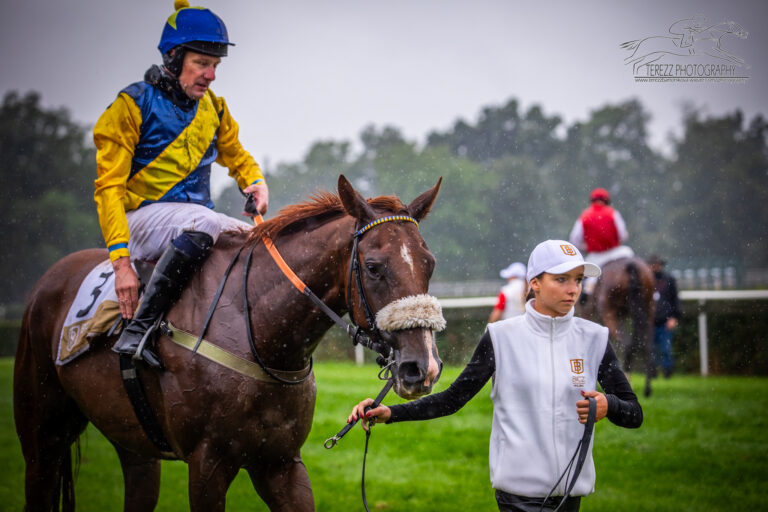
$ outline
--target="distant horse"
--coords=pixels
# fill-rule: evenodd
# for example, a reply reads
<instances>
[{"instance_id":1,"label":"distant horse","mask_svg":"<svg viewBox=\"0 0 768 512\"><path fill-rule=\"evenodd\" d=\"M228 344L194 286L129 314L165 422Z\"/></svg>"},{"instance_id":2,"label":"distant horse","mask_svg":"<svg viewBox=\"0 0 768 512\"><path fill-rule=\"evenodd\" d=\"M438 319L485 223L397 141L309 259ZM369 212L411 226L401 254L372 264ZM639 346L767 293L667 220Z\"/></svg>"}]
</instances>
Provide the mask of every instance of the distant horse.
<instances>
[{"instance_id":1,"label":"distant horse","mask_svg":"<svg viewBox=\"0 0 768 512\"><path fill-rule=\"evenodd\" d=\"M654 295L655 285L653 274L649 266L642 259L635 257L615 259L602 266L602 273L582 312L586 316L608 327L612 339L618 342L623 354L623 369L629 373L634 369L638 358L644 359L646 379L644 392L646 396L650 396L654 365L652 357L653 324L655 309ZM631 328L627 333L627 323L631 323Z\"/></svg>"},{"instance_id":2,"label":"distant horse","mask_svg":"<svg viewBox=\"0 0 768 512\"><path fill-rule=\"evenodd\" d=\"M722 38L727 35L731 35L741 39L747 39L748 33L739 23L730 21L720 23L707 27L694 27L675 37L669 36L654 36L625 42L619 46L632 53L624 59L626 64L632 64L635 74L641 66L651 64L669 55L685 57L699 56L700 57L707 56L728 61L738 65L744 65L744 60L722 48Z\"/></svg>"},{"instance_id":3,"label":"distant horse","mask_svg":"<svg viewBox=\"0 0 768 512\"><path fill-rule=\"evenodd\" d=\"M244 274L243 257L233 266L206 334L207 340L254 365L245 334L247 322L263 363L276 374L301 373L309 377L295 385L249 377L195 354L164 335L158 339L156 348L166 368L160 373L138 364L149 402L172 449L170 454L159 451L142 429L123 388L117 355L108 348L114 340L108 340L63 367L54 365L63 322L82 280L95 265L107 257L105 250L86 250L64 257L43 276L32 291L23 319L14 372L14 405L16 426L26 464L26 504L29 511L63 510L74 510L71 447L90 421L113 443L121 462L125 483L124 510L147 511L155 508L160 488L160 458L183 460L189 467L189 499L191 511L224 511L226 491L241 467L246 469L259 496L273 511L306 511L315 509L311 485L299 452L312 426L316 389L309 359L332 321L285 277L260 241L267 234L299 278L337 314L349 311L353 322L370 331L362 306L361 290L374 314L401 299L426 296L435 262L415 224L427 215L438 193L441 181L406 206L392 195L366 200L340 175L337 196L326 192L286 209L251 232L222 234L200 273L196 275L166 317L171 324L190 333L198 333L225 269L240 248L253 249L252 272ZM381 335L394 352L394 389L402 398L412 398L429 393L442 368L431 328L420 326L417 322ZM352 254L357 254L362 287L347 286L354 277L348 268ZM359 237L353 237L362 227L396 213L409 221L381 222ZM242 301L246 288L250 307Z\"/></svg>"}]
</instances>

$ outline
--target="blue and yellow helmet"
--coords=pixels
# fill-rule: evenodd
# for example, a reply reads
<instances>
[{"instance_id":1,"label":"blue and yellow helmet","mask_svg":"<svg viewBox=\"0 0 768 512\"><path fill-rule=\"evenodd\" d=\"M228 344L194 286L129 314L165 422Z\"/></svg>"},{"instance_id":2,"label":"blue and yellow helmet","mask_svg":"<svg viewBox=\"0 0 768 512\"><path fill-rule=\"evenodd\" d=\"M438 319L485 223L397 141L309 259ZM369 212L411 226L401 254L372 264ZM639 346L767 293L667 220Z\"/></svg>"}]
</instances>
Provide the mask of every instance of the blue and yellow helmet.
<instances>
[{"instance_id":1,"label":"blue and yellow helmet","mask_svg":"<svg viewBox=\"0 0 768 512\"><path fill-rule=\"evenodd\" d=\"M174 4L175 11L168 19L164 27L158 47L160 53L164 56L174 48L181 46L196 52L221 57L226 56L228 45L235 45L229 41L227 29L223 21L209 9L201 7L190 7L188 0L176 0Z\"/></svg>"}]
</instances>

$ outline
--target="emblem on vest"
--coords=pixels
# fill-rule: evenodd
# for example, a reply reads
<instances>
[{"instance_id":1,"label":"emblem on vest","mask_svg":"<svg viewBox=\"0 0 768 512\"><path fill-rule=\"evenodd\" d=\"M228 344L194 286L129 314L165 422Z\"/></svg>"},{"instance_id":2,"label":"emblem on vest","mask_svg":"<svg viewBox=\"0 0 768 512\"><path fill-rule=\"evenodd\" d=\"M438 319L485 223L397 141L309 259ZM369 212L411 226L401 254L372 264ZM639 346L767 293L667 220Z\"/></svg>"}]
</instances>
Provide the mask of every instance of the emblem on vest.
<instances>
[{"instance_id":1,"label":"emblem on vest","mask_svg":"<svg viewBox=\"0 0 768 512\"><path fill-rule=\"evenodd\" d=\"M565 255L572 256L576 256L576 252L572 245L566 244L561 244L560 246Z\"/></svg>"},{"instance_id":2,"label":"emblem on vest","mask_svg":"<svg viewBox=\"0 0 768 512\"><path fill-rule=\"evenodd\" d=\"M584 387L585 383L585 376L581 375L584 373L584 363L583 359L570 359L570 366L572 374L572 382L574 387Z\"/></svg>"}]
</instances>

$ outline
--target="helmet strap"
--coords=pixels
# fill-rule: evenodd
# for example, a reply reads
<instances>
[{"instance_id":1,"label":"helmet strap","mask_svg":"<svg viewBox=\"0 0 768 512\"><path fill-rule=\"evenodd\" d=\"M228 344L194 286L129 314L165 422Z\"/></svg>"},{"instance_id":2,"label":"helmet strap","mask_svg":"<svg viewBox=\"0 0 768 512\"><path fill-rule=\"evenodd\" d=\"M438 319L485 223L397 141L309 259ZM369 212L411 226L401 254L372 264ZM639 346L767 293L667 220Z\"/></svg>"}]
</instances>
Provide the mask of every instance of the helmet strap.
<instances>
[{"instance_id":1,"label":"helmet strap","mask_svg":"<svg viewBox=\"0 0 768 512\"><path fill-rule=\"evenodd\" d=\"M182 46L178 46L163 54L163 64L170 74L177 78L180 76L182 70L186 49Z\"/></svg>"}]
</instances>

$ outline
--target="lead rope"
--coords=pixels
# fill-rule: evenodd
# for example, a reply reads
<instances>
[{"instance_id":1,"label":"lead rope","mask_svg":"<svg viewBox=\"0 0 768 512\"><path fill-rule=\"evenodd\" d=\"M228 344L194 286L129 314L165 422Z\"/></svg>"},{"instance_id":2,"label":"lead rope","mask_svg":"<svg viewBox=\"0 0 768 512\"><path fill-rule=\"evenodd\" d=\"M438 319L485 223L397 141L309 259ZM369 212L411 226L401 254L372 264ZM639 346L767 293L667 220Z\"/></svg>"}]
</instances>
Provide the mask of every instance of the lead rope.
<instances>
[{"instance_id":1,"label":"lead rope","mask_svg":"<svg viewBox=\"0 0 768 512\"><path fill-rule=\"evenodd\" d=\"M392 362L380 370L379 377L382 380L386 379L386 382L382 389L376 397L371 405L364 408L364 413L379 406L393 385L393 379L390 372L390 367ZM365 490L365 470L371 429L375 423L375 419L369 423L369 428L366 432L364 452L362 465L361 484L361 492L363 504L366 512L370 512L367 502ZM333 448L343 436L353 428L361 418L361 416L353 422L347 424L335 435L327 439L323 446L327 449Z\"/></svg>"},{"instance_id":2,"label":"lead rope","mask_svg":"<svg viewBox=\"0 0 768 512\"><path fill-rule=\"evenodd\" d=\"M367 502L365 488L365 472L369 441L372 430L375 423L375 418L368 423L369 428L366 432L364 453L362 465L361 482L361 494L364 507L366 512L370 512ZM393 379L389 378L384 387L374 401L372 405L365 408L364 413L371 409L378 407L393 384Z\"/></svg>"},{"instance_id":3,"label":"lead rope","mask_svg":"<svg viewBox=\"0 0 768 512\"><path fill-rule=\"evenodd\" d=\"M362 332L360 327L353 328L325 305L293 271L285 262L268 236L262 234L262 241L276 264L296 288L310 299L328 316L352 337L354 345L360 344L380 354L376 361L381 367L378 378L387 381L371 405L365 408L363 412L378 407L394 383L390 368L394 363L394 350L390 347L372 340ZM375 220L364 226L354 234L348 280L347 301L351 300L351 288L352 274L354 274L359 298L362 303L366 320L376 337L380 338L375 318L367 301L359 269L358 243L361 236L368 230L383 223L393 221L406 221L419 225L416 220L406 215L395 215ZM364 509L369 512L365 491L365 468L371 428L376 421L370 422L366 437L362 469L361 490ZM334 447L343 436L352 429L359 419L346 425L335 435L325 441L324 446L327 450ZM256 209L252 195L247 195L245 210L251 217L258 226L264 222L262 216ZM252 248L247 257L243 289L245 295L248 263L253 252ZM246 329L250 331L247 303L245 303ZM253 343L251 338L251 348L255 355ZM352 316L351 304L347 304Z\"/></svg>"},{"instance_id":4,"label":"lead rope","mask_svg":"<svg viewBox=\"0 0 768 512\"><path fill-rule=\"evenodd\" d=\"M553 512L559 511L569 496L579 476L587 455L588 450L591 440L596 419L596 400L590 396L588 399L589 404L588 415L583 435L577 446L575 451L564 471L542 502L539 511L542 512L547 501L550 497L561 481L565 476L565 483L566 491L560 502ZM570 476L571 469L573 469L573 475ZM578 454L578 461L576 459ZM576 463L574 467L574 460Z\"/></svg>"}]
</instances>

